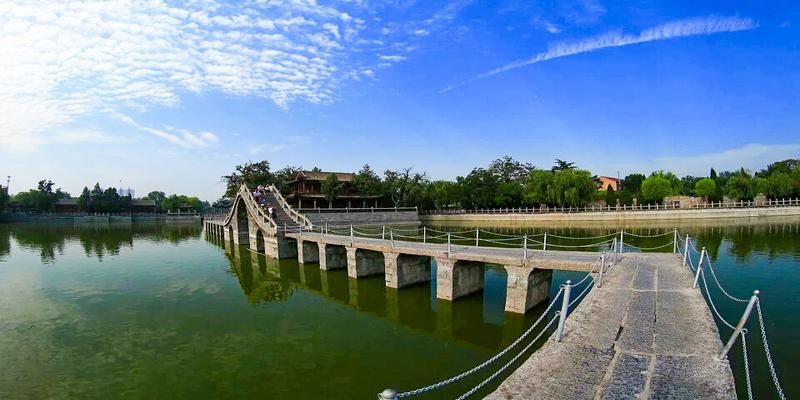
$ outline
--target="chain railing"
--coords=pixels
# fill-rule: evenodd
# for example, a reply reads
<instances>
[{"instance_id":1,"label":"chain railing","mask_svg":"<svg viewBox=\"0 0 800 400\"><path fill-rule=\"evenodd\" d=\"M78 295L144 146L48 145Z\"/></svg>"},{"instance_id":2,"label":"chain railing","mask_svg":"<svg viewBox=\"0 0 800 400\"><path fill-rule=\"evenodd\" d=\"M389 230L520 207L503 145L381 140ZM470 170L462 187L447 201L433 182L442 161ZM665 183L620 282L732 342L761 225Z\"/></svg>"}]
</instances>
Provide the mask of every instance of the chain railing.
<instances>
[{"instance_id":1,"label":"chain railing","mask_svg":"<svg viewBox=\"0 0 800 400\"><path fill-rule=\"evenodd\" d=\"M724 326L733 331L719 356L720 359L726 359L737 338L741 338L742 352L747 394L749 399L753 399L749 354L747 350L747 343L746 339L748 331L745 327L753 310L756 309L757 319L761 335L761 341L764 351L770 376L777 395L782 400L786 399L774 364L766 330L759 291L755 290L749 299L735 296L721 284L705 246L698 250L690 235L686 235L684 240L676 231L676 243L677 253L682 256L684 265L696 276L694 286L698 287L698 281L702 282L701 290L715 316ZM732 324L720 313L715 304L706 277L706 270L710 271L714 283L725 298L732 302L739 304L747 303L736 326ZM693 255L699 255L696 267L692 259Z\"/></svg>"},{"instance_id":2,"label":"chain railing","mask_svg":"<svg viewBox=\"0 0 800 400\"><path fill-rule=\"evenodd\" d=\"M592 265L589 272L581 280L574 284L569 280L562 284L545 309L531 326L514 341L498 353L475 367L449 378L421 388L399 393L393 389L385 389L377 395L378 400L394 400L411 397L432 391L454 383L478 372L488 367L510 352L523 342L548 315L561 297L561 309L555 312L553 316L538 333L534 338L511 358L479 383L457 398L459 400L465 399L472 395L493 380L525 354L548 332L554 323L558 322L556 330L554 340L558 341L562 340L569 311L577 301L589 291L595 280L595 275L601 275L603 271L612 266L616 261L615 257L606 257L606 252L603 252ZM589 280L582 293L571 300L571 289L579 286ZM609 254L615 254L615 248L609 247ZM598 272L594 270L599 267Z\"/></svg>"}]
</instances>

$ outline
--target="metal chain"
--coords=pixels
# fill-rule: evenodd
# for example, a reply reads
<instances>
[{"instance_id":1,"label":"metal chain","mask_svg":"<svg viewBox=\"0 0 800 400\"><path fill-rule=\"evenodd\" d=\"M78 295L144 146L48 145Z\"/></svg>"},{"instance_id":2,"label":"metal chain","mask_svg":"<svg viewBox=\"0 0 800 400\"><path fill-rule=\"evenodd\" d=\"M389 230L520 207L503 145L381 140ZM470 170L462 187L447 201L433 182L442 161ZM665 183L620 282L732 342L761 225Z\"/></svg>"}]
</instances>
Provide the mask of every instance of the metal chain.
<instances>
[{"instance_id":1,"label":"metal chain","mask_svg":"<svg viewBox=\"0 0 800 400\"><path fill-rule=\"evenodd\" d=\"M463 400L473 394L499 375L524 354L529 350L560 316L560 311L555 313L555 315L535 338L516 355L494 373L468 391L457 398L457 400Z\"/></svg>"},{"instance_id":2,"label":"metal chain","mask_svg":"<svg viewBox=\"0 0 800 400\"><path fill-rule=\"evenodd\" d=\"M623 244L624 246L639 250L652 250L664 248L668 246L672 246L674 245L674 241L670 241L670 242L660 246L648 247L639 247L626 243Z\"/></svg>"},{"instance_id":3,"label":"metal chain","mask_svg":"<svg viewBox=\"0 0 800 400\"><path fill-rule=\"evenodd\" d=\"M745 303L749 302L749 299L743 299L735 297L729 294L720 283L717 277L710 259L706 251L706 260L715 282L722 293L730 299L737 302ZM702 265L703 261L702 259L699 264Z\"/></svg>"},{"instance_id":4,"label":"metal chain","mask_svg":"<svg viewBox=\"0 0 800 400\"><path fill-rule=\"evenodd\" d=\"M741 332L741 338L743 353L744 366L746 381L748 397L749 400L753 399L751 379L749 365L749 361L746 342L746 337L747 329L743 329Z\"/></svg>"},{"instance_id":5,"label":"metal chain","mask_svg":"<svg viewBox=\"0 0 800 400\"><path fill-rule=\"evenodd\" d=\"M772 358L767 338L765 326L761 308L760 303L760 299L756 303L757 314L760 327L763 345L770 372L770 374L780 399L785 400L787 399L781 387Z\"/></svg>"},{"instance_id":6,"label":"metal chain","mask_svg":"<svg viewBox=\"0 0 800 400\"><path fill-rule=\"evenodd\" d=\"M409 397L430 391L442 387L459 380L480 370L492 363L501 357L527 337L540 322L541 322L551 309L563 292L563 287L558 291L549 305L528 330L521 335L512 343L503 350L491 358L471 369L462 373L445 380L439 382L425 387L398 394L397 398Z\"/></svg>"},{"instance_id":7,"label":"metal chain","mask_svg":"<svg viewBox=\"0 0 800 400\"><path fill-rule=\"evenodd\" d=\"M726 321L718 311L715 306L713 302L711 294L708 288L704 273L702 269L700 271L701 278L702 276L703 285L705 288L709 304L710 304L712 309L722 322L731 329L735 331L735 327Z\"/></svg>"},{"instance_id":8,"label":"metal chain","mask_svg":"<svg viewBox=\"0 0 800 400\"><path fill-rule=\"evenodd\" d=\"M670 231L659 234L650 235L636 234L631 232L625 231L624 235L626 236L630 236L646 238L658 237L665 236L670 234L674 234L674 231Z\"/></svg>"}]
</instances>

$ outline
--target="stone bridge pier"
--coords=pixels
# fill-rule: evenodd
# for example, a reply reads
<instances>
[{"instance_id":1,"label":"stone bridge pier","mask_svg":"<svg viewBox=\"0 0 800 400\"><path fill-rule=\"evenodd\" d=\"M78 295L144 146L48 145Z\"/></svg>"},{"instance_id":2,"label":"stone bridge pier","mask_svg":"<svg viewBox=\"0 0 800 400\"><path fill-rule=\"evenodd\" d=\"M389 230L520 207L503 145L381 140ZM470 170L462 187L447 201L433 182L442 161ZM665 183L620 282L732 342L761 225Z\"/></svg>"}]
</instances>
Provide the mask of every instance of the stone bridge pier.
<instances>
[{"instance_id":1,"label":"stone bridge pier","mask_svg":"<svg viewBox=\"0 0 800 400\"><path fill-rule=\"evenodd\" d=\"M382 252L354 248L350 247L346 247L347 255L347 268L348 276L352 278L358 278L375 275L382 274L385 272L384 257Z\"/></svg>"},{"instance_id":2,"label":"stone bridge pier","mask_svg":"<svg viewBox=\"0 0 800 400\"><path fill-rule=\"evenodd\" d=\"M347 267L347 252L344 246L326 244L324 243L318 243L319 254L318 259L320 269L325 270L339 269Z\"/></svg>"},{"instance_id":3,"label":"stone bridge pier","mask_svg":"<svg viewBox=\"0 0 800 400\"><path fill-rule=\"evenodd\" d=\"M320 261L321 252L317 243L312 241L307 241L299 239L297 241L297 252L298 262L303 263L315 263Z\"/></svg>"},{"instance_id":4,"label":"stone bridge pier","mask_svg":"<svg viewBox=\"0 0 800 400\"><path fill-rule=\"evenodd\" d=\"M548 299L551 285L553 271L548 269L539 269L526 267L504 266L507 273L507 283L506 292L505 311L514 313L523 314L536 305Z\"/></svg>"},{"instance_id":5,"label":"stone bridge pier","mask_svg":"<svg viewBox=\"0 0 800 400\"><path fill-rule=\"evenodd\" d=\"M484 286L484 279L485 263L469 261L463 261L447 258L440 258L436 257L437 269L437 285L436 292L437 298L451 301L469 294L483 290Z\"/></svg>"},{"instance_id":6,"label":"stone bridge pier","mask_svg":"<svg viewBox=\"0 0 800 400\"><path fill-rule=\"evenodd\" d=\"M418 283L431 281L431 258L427 256L410 255L388 252L383 253L384 258L385 278L386 287L397 289Z\"/></svg>"}]
</instances>

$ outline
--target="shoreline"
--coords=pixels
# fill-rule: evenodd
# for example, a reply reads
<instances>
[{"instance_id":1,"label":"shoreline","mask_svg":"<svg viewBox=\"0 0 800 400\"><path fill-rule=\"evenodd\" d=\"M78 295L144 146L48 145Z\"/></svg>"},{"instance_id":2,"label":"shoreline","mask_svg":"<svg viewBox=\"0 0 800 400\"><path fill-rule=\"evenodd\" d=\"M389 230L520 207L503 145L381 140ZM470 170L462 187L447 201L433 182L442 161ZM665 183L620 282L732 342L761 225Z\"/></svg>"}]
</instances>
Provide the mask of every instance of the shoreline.
<instances>
[{"instance_id":1,"label":"shoreline","mask_svg":"<svg viewBox=\"0 0 800 400\"><path fill-rule=\"evenodd\" d=\"M611 211L568 213L535 213L461 214L420 215L421 222L426 225L442 225L484 227L527 227L560 225L573 227L620 226L631 226L652 227L663 224L673 226L677 223L689 223L719 225L726 225L732 222L764 222L770 220L774 222L800 222L800 207L790 206L791 207L723 209L697 209L646 211Z\"/></svg>"}]
</instances>

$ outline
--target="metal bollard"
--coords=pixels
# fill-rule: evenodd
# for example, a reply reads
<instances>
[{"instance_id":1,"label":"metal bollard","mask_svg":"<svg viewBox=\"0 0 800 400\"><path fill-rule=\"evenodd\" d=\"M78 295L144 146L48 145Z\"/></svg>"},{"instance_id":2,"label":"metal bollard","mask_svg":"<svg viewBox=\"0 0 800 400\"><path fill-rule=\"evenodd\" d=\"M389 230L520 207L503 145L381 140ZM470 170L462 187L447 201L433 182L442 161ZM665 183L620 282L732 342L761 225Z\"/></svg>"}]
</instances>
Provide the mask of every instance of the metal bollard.
<instances>
[{"instance_id":1,"label":"metal bollard","mask_svg":"<svg viewBox=\"0 0 800 400\"><path fill-rule=\"evenodd\" d=\"M678 233L677 229L674 229L673 240L673 254L677 254L678 250Z\"/></svg>"},{"instance_id":2,"label":"metal bollard","mask_svg":"<svg viewBox=\"0 0 800 400\"><path fill-rule=\"evenodd\" d=\"M379 393L377 399L380 400L396 400L398 399L397 392L393 389L386 389Z\"/></svg>"},{"instance_id":3,"label":"metal bollard","mask_svg":"<svg viewBox=\"0 0 800 400\"><path fill-rule=\"evenodd\" d=\"M601 261L599 274L598 283L597 287L602 287L602 282L605 265L605 256L606 254L604 250L601 255Z\"/></svg>"},{"instance_id":4,"label":"metal bollard","mask_svg":"<svg viewBox=\"0 0 800 400\"><path fill-rule=\"evenodd\" d=\"M447 250L448 256L452 253L451 248L451 239L449 231L447 234Z\"/></svg>"},{"instance_id":5,"label":"metal bollard","mask_svg":"<svg viewBox=\"0 0 800 400\"><path fill-rule=\"evenodd\" d=\"M698 261L697 269L696 274L694 279L693 288L697 288L698 283L700 274L702 270L702 264L706 254L706 249L704 246L701 251L700 257Z\"/></svg>"},{"instance_id":6,"label":"metal bollard","mask_svg":"<svg viewBox=\"0 0 800 400\"><path fill-rule=\"evenodd\" d=\"M571 280L567 280L564 286L563 300L558 322L556 334L556 341L560 343L563 337L563 333L565 322L566 317L568 312L570 296L571 286Z\"/></svg>"},{"instance_id":7,"label":"metal bollard","mask_svg":"<svg viewBox=\"0 0 800 400\"><path fill-rule=\"evenodd\" d=\"M543 243L543 250L546 251L547 249L547 232L544 232Z\"/></svg>"},{"instance_id":8,"label":"metal bollard","mask_svg":"<svg viewBox=\"0 0 800 400\"><path fill-rule=\"evenodd\" d=\"M732 335L726 344L725 347L720 355L719 359L725 359L728 353L743 329L750 315L755 304L758 300L759 290L754 290L753 294L750 300L747 305L743 314Z\"/></svg>"},{"instance_id":9,"label":"metal bollard","mask_svg":"<svg viewBox=\"0 0 800 400\"><path fill-rule=\"evenodd\" d=\"M426 243L426 228L427 227L423 226L423 232L422 239L423 243Z\"/></svg>"},{"instance_id":10,"label":"metal bollard","mask_svg":"<svg viewBox=\"0 0 800 400\"><path fill-rule=\"evenodd\" d=\"M475 246L478 247L479 245L479 228L476 228L475 242Z\"/></svg>"},{"instance_id":11,"label":"metal bollard","mask_svg":"<svg viewBox=\"0 0 800 400\"><path fill-rule=\"evenodd\" d=\"M527 260L528 256L527 239L527 235L526 233L523 237L523 259Z\"/></svg>"},{"instance_id":12,"label":"metal bollard","mask_svg":"<svg viewBox=\"0 0 800 400\"><path fill-rule=\"evenodd\" d=\"M689 240L690 242L690 236L687 234L685 238L685 244L683 258L683 266L686 266L689 249L689 244L690 246Z\"/></svg>"}]
</instances>

